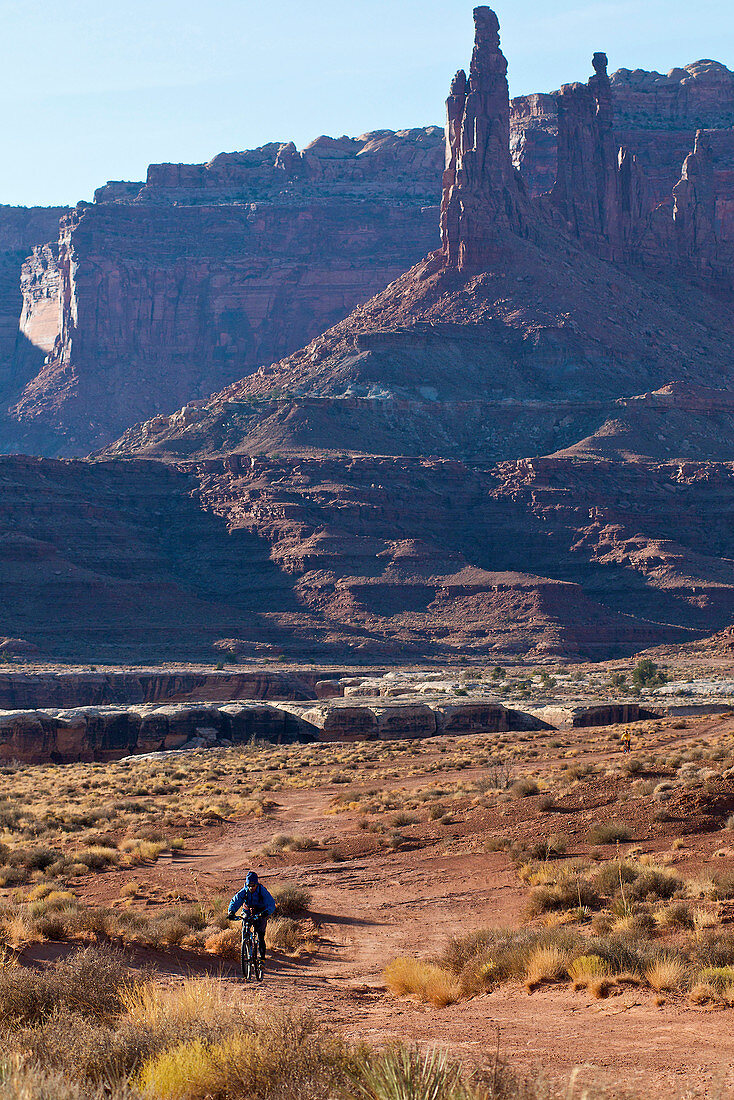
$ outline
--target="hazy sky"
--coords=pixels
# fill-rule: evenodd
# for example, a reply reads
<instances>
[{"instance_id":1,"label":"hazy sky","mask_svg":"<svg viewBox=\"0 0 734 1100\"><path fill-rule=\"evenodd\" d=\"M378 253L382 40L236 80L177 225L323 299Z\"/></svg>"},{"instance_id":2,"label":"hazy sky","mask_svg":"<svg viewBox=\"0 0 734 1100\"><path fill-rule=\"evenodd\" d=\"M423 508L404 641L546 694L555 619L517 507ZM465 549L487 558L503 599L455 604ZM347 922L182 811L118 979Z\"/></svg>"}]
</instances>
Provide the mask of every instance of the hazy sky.
<instances>
[{"instance_id":1,"label":"hazy sky","mask_svg":"<svg viewBox=\"0 0 734 1100\"><path fill-rule=\"evenodd\" d=\"M4 47L0 78L3 156L0 177L0 202L16 204L69 204L92 197L93 189L109 179L141 179L150 161L202 162L221 151L252 147L270 140L294 140L300 148L320 133L335 135L443 122L443 103L453 71L468 64L472 42L472 0L133 0L0 0ZM547 90L590 75L590 55L600 48L609 54L611 68L654 68L661 71L709 56L734 67L734 18L729 0L497 0L504 50L510 62L511 94Z\"/></svg>"}]
</instances>

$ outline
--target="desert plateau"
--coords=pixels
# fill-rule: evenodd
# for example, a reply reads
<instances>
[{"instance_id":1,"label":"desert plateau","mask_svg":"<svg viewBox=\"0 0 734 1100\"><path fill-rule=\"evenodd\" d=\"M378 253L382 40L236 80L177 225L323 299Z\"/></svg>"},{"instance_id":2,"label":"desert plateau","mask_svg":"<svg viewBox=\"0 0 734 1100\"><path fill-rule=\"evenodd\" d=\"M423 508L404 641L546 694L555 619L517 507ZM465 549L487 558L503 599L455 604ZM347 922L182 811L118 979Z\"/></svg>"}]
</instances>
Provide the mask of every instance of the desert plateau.
<instances>
[{"instance_id":1,"label":"desert plateau","mask_svg":"<svg viewBox=\"0 0 734 1100\"><path fill-rule=\"evenodd\" d=\"M700 17L712 50L733 48L730 11L711 24L674 0L668 26L608 19L613 5L582 4L569 14L526 0L522 35L512 6L422 13L421 32L399 4L382 26L375 0L303 23L281 0L228 28L245 61L225 85L227 44L212 12L186 0L170 25L173 46L161 54L152 9L132 29L97 11L65 66L69 90L94 50L94 103L68 90L69 156L50 166L33 111L54 109L41 66L23 130L49 191L83 161L84 123L124 128L141 88L151 103L134 127L166 151L191 148L201 115L183 102L229 86L204 134L224 134L236 88L253 146L196 163L155 162L126 180L95 178L92 201L0 206L0 1100L728 1100L734 1090L734 73L722 59L682 60ZM669 71L611 66L606 52L584 49L589 29L610 34L613 63L676 48ZM374 129L302 141L304 111L312 134L361 103ZM543 88L555 50L587 78L528 93L529 71ZM141 67L134 93L109 102L118 56ZM31 7L13 14L8 41L45 40ZM517 51L523 94L511 95L499 19ZM465 70L452 45L473 14L473 53ZM384 80L359 100L372 42ZM262 140L273 111L298 140ZM438 70L446 101L444 126L427 92ZM183 129L155 118L175 90ZM168 86L197 37L198 69ZM347 30L351 69L338 51Z\"/></svg>"}]
</instances>

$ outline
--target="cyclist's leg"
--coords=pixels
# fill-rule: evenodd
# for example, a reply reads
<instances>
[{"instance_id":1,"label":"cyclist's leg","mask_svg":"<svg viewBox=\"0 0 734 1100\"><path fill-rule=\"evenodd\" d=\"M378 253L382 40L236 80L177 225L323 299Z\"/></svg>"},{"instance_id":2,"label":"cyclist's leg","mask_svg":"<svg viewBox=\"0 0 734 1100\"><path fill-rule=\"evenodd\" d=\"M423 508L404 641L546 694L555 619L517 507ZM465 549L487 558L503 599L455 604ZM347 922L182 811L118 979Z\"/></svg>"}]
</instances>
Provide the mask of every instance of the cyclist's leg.
<instances>
[{"instance_id":1,"label":"cyclist's leg","mask_svg":"<svg viewBox=\"0 0 734 1100\"><path fill-rule=\"evenodd\" d=\"M258 920L256 928L258 936L261 958L265 959L266 952L265 937L265 933L267 922L267 916L263 915Z\"/></svg>"}]
</instances>

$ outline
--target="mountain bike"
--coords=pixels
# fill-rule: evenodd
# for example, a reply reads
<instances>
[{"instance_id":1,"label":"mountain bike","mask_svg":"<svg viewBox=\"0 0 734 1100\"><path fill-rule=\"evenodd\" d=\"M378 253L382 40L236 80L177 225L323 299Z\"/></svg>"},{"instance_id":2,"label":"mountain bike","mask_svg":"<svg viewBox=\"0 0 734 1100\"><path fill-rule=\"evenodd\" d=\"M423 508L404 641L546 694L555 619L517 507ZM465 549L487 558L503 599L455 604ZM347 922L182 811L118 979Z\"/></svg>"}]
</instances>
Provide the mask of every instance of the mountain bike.
<instances>
[{"instance_id":1,"label":"mountain bike","mask_svg":"<svg viewBox=\"0 0 734 1100\"><path fill-rule=\"evenodd\" d=\"M241 972L246 981L256 981L261 982L263 978L263 960L260 952L259 941L256 929L256 918L249 916L238 916L233 919L241 921L242 925L241 946Z\"/></svg>"}]
</instances>

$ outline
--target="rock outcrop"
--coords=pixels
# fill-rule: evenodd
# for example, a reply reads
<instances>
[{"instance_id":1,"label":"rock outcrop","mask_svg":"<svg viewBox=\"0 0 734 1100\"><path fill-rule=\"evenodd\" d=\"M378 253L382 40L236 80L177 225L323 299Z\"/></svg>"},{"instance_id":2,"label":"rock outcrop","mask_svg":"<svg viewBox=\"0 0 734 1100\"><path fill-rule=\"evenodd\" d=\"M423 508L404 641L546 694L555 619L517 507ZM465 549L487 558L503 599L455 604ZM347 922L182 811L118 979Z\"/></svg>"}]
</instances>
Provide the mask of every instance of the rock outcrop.
<instances>
[{"instance_id":1,"label":"rock outcrop","mask_svg":"<svg viewBox=\"0 0 734 1100\"><path fill-rule=\"evenodd\" d=\"M270 672L261 670L169 671L150 670L90 672L66 671L14 671L0 672L0 709L36 709L57 707L66 708L120 704L156 704L190 701L275 700L302 700L316 698L316 683L326 672L303 669L293 672ZM0 651L32 656L38 653L37 647L17 639L6 639L0 646Z\"/></svg>"},{"instance_id":2,"label":"rock outcrop","mask_svg":"<svg viewBox=\"0 0 734 1100\"><path fill-rule=\"evenodd\" d=\"M33 208L0 206L0 419L3 407L16 391L37 371L42 357L37 350L29 363L26 359L23 339L18 330L18 322L23 302L20 274L23 263L32 249L57 236L60 217L67 212L64 208ZM23 373L23 363L28 369Z\"/></svg>"},{"instance_id":3,"label":"rock outcrop","mask_svg":"<svg viewBox=\"0 0 734 1100\"><path fill-rule=\"evenodd\" d=\"M199 704L131 707L81 707L72 709L0 710L0 761L32 764L114 760L129 756L182 750L219 748L256 740L276 743L326 741L392 740L550 728L547 723L532 714L508 708L491 700L407 701L392 705L331 703L309 706L284 703L279 705L228 703L213 707Z\"/></svg>"},{"instance_id":4,"label":"rock outcrop","mask_svg":"<svg viewBox=\"0 0 734 1100\"><path fill-rule=\"evenodd\" d=\"M207 165L154 165L133 198L118 185L99 190L97 204L82 204L62 220L58 241L35 250L24 266L22 275L23 303L16 373L22 383L7 395L8 421L0 427L0 449L51 454L84 454L107 443L133 422L205 397L260 365L286 355L336 322L391 281L438 244L438 190L443 146L441 130L434 127L399 133L381 132L358 139L319 139L300 154L291 146L269 146L244 154L222 155Z\"/></svg>"},{"instance_id":5,"label":"rock outcrop","mask_svg":"<svg viewBox=\"0 0 734 1100\"><path fill-rule=\"evenodd\" d=\"M716 263L717 254L716 203L713 157L708 135L699 130L696 135L694 151L687 156L683 166L681 179L673 189L674 202L673 217L678 245L683 262L691 264L701 272L711 271Z\"/></svg>"},{"instance_id":6,"label":"rock outcrop","mask_svg":"<svg viewBox=\"0 0 734 1100\"><path fill-rule=\"evenodd\" d=\"M630 259L630 246L636 244L651 208L646 196L644 181L635 157L626 149L618 148L614 127L614 109L611 83L607 74L607 56L597 52L593 59L594 75L586 85L576 84L563 86L558 96L558 164L552 200L561 212L568 228L584 245L611 259Z\"/></svg>"}]
</instances>

